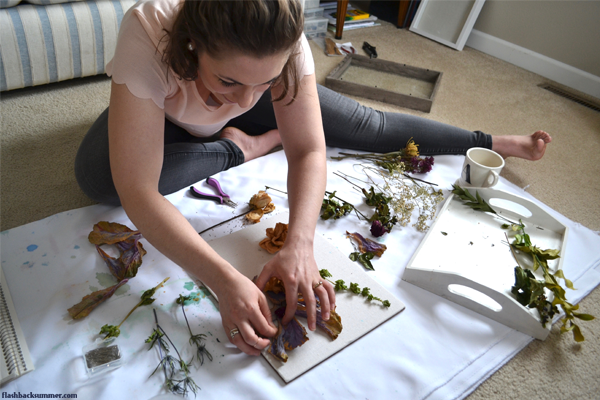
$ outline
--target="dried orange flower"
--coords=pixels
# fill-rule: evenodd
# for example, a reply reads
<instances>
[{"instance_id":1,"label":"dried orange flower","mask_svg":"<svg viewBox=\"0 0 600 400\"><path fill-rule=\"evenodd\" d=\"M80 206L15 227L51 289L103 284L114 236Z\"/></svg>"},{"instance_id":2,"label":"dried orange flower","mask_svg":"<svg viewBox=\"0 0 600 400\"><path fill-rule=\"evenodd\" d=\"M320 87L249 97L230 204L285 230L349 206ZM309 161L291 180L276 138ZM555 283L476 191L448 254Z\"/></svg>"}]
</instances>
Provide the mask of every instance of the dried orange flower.
<instances>
[{"instance_id":1,"label":"dried orange flower","mask_svg":"<svg viewBox=\"0 0 600 400\"><path fill-rule=\"evenodd\" d=\"M264 214L263 210L261 209L256 209L258 210L253 210L246 214L246 219L251 222L254 223L260 222L261 219Z\"/></svg>"},{"instance_id":2,"label":"dried orange flower","mask_svg":"<svg viewBox=\"0 0 600 400\"><path fill-rule=\"evenodd\" d=\"M269 205L270 204L272 200L268 194L264 191L260 190L257 194L253 195L249 203L252 208L258 209L262 209Z\"/></svg>"},{"instance_id":3,"label":"dried orange flower","mask_svg":"<svg viewBox=\"0 0 600 400\"><path fill-rule=\"evenodd\" d=\"M266 250L271 254L273 254L279 251L283 245L287 237L288 228L288 224L277 223L275 228L268 228L266 231L267 238L263 239L259 244L260 247Z\"/></svg>"}]
</instances>

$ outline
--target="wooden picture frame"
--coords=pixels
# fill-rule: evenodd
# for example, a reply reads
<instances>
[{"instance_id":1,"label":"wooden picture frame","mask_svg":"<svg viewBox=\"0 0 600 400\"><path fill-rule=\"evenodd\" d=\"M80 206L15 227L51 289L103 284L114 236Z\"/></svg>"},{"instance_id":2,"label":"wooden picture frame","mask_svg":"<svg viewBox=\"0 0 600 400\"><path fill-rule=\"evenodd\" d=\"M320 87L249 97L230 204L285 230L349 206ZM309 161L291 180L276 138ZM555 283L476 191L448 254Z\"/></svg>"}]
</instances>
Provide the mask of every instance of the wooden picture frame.
<instances>
[{"instance_id":1,"label":"wooden picture frame","mask_svg":"<svg viewBox=\"0 0 600 400\"><path fill-rule=\"evenodd\" d=\"M485 0L421 0L421 2L414 19L409 29L418 34L460 51L462 50L468 38Z\"/></svg>"},{"instance_id":2,"label":"wooden picture frame","mask_svg":"<svg viewBox=\"0 0 600 400\"><path fill-rule=\"evenodd\" d=\"M424 112L430 112L435 96L441 82L442 72L425 69L380 59L372 59L364 56L353 54L348 54L342 61L326 78L325 85L329 88L338 92L392 104ZM351 66L355 66L373 70L377 72L381 72L393 74L402 77L426 82L432 86L431 95L423 97L415 96L410 93L400 93L378 87L374 87L344 80L344 74Z\"/></svg>"}]
</instances>

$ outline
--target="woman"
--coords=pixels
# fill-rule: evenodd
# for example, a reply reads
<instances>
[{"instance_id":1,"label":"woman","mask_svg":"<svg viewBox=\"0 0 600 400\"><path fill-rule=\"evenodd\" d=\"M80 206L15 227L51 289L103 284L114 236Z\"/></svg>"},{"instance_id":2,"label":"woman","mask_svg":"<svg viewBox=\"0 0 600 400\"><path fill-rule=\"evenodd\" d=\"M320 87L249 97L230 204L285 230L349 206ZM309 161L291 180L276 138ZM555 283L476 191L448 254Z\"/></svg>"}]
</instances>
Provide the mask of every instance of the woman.
<instances>
[{"instance_id":1,"label":"woman","mask_svg":"<svg viewBox=\"0 0 600 400\"><path fill-rule=\"evenodd\" d=\"M209 1L155 0L136 4L123 18L114 59L106 67L112 78L110 105L86 135L76 158L76 173L79 184L86 194L97 201L122 205L131 220L153 246L216 292L224 328L230 335L230 341L247 354L258 355L275 331L266 300L260 289L272 275L284 281L288 298L284 324L294 316L297 292L303 293L307 303L309 330L316 327L316 294L321 302L323 318L328 319L330 310L335 307L335 294L329 281L321 281L313 253L313 236L326 182L325 145L381 152L398 150L412 137L419 143L422 154L463 154L471 147L489 147L503 155L535 159L542 157L550 136L541 130L528 137L493 137L480 132L472 132L409 115L376 112L316 84L312 56L303 33L303 15L299 0ZM289 231L285 245L264 268L255 285L212 250L174 206L162 197L221 171L263 155L281 143L288 161Z\"/></svg>"}]
</instances>

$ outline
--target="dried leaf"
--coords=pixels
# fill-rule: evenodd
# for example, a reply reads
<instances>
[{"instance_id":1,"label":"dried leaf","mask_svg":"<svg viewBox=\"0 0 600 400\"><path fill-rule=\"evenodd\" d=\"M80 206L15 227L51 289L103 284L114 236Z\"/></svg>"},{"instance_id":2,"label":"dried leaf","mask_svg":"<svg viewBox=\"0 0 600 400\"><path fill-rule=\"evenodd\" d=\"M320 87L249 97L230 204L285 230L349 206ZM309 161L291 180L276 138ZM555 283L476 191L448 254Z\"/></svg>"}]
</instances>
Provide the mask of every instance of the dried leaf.
<instances>
[{"instance_id":1,"label":"dried leaf","mask_svg":"<svg viewBox=\"0 0 600 400\"><path fill-rule=\"evenodd\" d=\"M118 223L102 221L94 225L93 230L88 236L89 242L96 245L113 244L127 240L134 236L139 236L140 239L142 234L138 231L134 231L124 225Z\"/></svg>"},{"instance_id":2,"label":"dried leaf","mask_svg":"<svg viewBox=\"0 0 600 400\"><path fill-rule=\"evenodd\" d=\"M103 302L112 296L116 290L128 281L128 279L123 279L118 283L108 288L96 291L82 298L81 302L68 309L69 315L74 319L80 319L86 317L94 309Z\"/></svg>"},{"instance_id":3,"label":"dried leaf","mask_svg":"<svg viewBox=\"0 0 600 400\"><path fill-rule=\"evenodd\" d=\"M123 225L116 223L111 223L104 221L94 225L93 231L89 234L88 238L91 243L96 245L96 249L107 265L109 269L115 278L120 281L126 278L135 277L138 269L141 265L142 259L146 252L139 240L143 237L139 231L133 231ZM105 244L115 244L120 253L119 259L111 257L99 247Z\"/></svg>"}]
</instances>

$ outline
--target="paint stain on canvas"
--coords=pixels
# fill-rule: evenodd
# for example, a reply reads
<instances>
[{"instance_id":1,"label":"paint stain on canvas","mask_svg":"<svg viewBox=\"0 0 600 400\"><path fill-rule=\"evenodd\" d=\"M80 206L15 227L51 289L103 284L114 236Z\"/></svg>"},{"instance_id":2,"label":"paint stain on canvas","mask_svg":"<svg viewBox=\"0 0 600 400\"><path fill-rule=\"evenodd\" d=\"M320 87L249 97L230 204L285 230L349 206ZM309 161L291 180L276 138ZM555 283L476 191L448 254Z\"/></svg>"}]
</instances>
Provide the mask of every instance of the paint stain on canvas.
<instances>
[{"instance_id":1,"label":"paint stain on canvas","mask_svg":"<svg viewBox=\"0 0 600 400\"><path fill-rule=\"evenodd\" d=\"M100 286L107 288L113 286L118 283L117 279L113 275L109 273L96 273L96 278ZM124 284L115 291L114 295L119 296L124 294L130 290L129 284Z\"/></svg>"}]
</instances>

